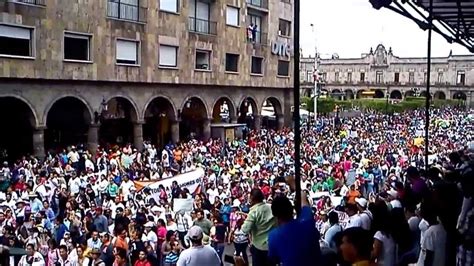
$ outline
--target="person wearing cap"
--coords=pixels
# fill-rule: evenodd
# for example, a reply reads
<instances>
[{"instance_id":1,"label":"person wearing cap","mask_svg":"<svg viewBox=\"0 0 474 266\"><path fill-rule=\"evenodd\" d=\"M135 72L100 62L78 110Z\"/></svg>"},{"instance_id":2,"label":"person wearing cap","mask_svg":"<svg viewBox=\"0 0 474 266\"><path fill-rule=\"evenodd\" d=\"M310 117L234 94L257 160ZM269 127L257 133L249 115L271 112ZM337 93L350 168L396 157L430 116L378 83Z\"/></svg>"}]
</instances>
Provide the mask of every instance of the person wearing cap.
<instances>
[{"instance_id":1,"label":"person wearing cap","mask_svg":"<svg viewBox=\"0 0 474 266\"><path fill-rule=\"evenodd\" d=\"M361 223L361 227L366 230L370 230L371 228L371 222L373 218L372 213L367 208L368 201L364 198L356 198L355 200L359 211L359 213L358 215Z\"/></svg>"},{"instance_id":2,"label":"person wearing cap","mask_svg":"<svg viewBox=\"0 0 474 266\"><path fill-rule=\"evenodd\" d=\"M157 235L152 229L155 225L152 221L148 221L150 222L145 223L144 227L145 229L145 236L146 240L153 249L156 250L158 241L158 237Z\"/></svg>"},{"instance_id":3,"label":"person wearing cap","mask_svg":"<svg viewBox=\"0 0 474 266\"><path fill-rule=\"evenodd\" d=\"M203 245L203 237L204 235L202 229L198 226L194 226L190 228L187 236L191 242L191 247L183 251L180 255L178 261L176 265L179 266L220 266L221 262L216 251L211 247L207 245Z\"/></svg>"},{"instance_id":4,"label":"person wearing cap","mask_svg":"<svg viewBox=\"0 0 474 266\"><path fill-rule=\"evenodd\" d=\"M85 257L82 265L87 266L89 265L100 266L106 266L106 264L100 257L101 252L99 248L93 248L90 252L90 257ZM82 266L81 265L77 265L80 266Z\"/></svg>"}]
</instances>

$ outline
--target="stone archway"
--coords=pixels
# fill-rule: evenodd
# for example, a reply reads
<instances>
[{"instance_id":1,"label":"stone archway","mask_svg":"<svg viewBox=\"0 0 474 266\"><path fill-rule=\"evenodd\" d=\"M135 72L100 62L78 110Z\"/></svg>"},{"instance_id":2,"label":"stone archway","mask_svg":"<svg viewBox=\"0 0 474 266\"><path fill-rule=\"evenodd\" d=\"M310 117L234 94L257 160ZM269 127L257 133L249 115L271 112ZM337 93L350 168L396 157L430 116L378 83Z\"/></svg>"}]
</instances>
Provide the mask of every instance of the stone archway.
<instances>
[{"instance_id":1,"label":"stone archway","mask_svg":"<svg viewBox=\"0 0 474 266\"><path fill-rule=\"evenodd\" d=\"M402 93L398 90L394 90L390 92L390 99L397 99L401 100L402 98Z\"/></svg>"},{"instance_id":2,"label":"stone archway","mask_svg":"<svg viewBox=\"0 0 474 266\"><path fill-rule=\"evenodd\" d=\"M378 99L383 98L385 97L385 93L380 89L376 89L374 92L373 98L377 98Z\"/></svg>"},{"instance_id":3,"label":"stone archway","mask_svg":"<svg viewBox=\"0 0 474 266\"><path fill-rule=\"evenodd\" d=\"M342 100L344 95L343 94L340 89L333 89L331 92L331 97L338 100Z\"/></svg>"},{"instance_id":4,"label":"stone archway","mask_svg":"<svg viewBox=\"0 0 474 266\"><path fill-rule=\"evenodd\" d=\"M441 100L445 100L446 98L446 94L442 91L436 91L434 94L434 99Z\"/></svg>"},{"instance_id":5,"label":"stone archway","mask_svg":"<svg viewBox=\"0 0 474 266\"><path fill-rule=\"evenodd\" d=\"M179 127L174 106L170 100L162 96L158 96L150 100L150 101L145 107L143 133L143 139L150 142L154 145L161 147L171 142L179 142ZM135 130L135 134L139 133L139 130Z\"/></svg>"},{"instance_id":6,"label":"stone archway","mask_svg":"<svg viewBox=\"0 0 474 266\"><path fill-rule=\"evenodd\" d=\"M208 140L210 137L210 121L207 110L205 102L201 98L196 96L192 96L185 100L178 114L180 118L180 139L184 140L187 139L195 139Z\"/></svg>"},{"instance_id":7,"label":"stone archway","mask_svg":"<svg viewBox=\"0 0 474 266\"><path fill-rule=\"evenodd\" d=\"M220 97L213 105L212 119L212 123L230 123L234 121L235 123L236 115L236 109L233 102L227 97Z\"/></svg>"},{"instance_id":8,"label":"stone archway","mask_svg":"<svg viewBox=\"0 0 474 266\"><path fill-rule=\"evenodd\" d=\"M351 100L355 99L355 96L353 90L349 89L346 89L345 92L345 96L346 100Z\"/></svg>"},{"instance_id":9,"label":"stone archway","mask_svg":"<svg viewBox=\"0 0 474 266\"><path fill-rule=\"evenodd\" d=\"M92 121L91 107L84 100L74 96L66 96L54 101L46 113L46 120L45 141L47 149L56 149L71 145L82 145L88 142L88 131ZM83 148L87 148L84 145Z\"/></svg>"},{"instance_id":10,"label":"stone archway","mask_svg":"<svg viewBox=\"0 0 474 266\"><path fill-rule=\"evenodd\" d=\"M96 121L99 117L100 122L99 135L99 143L104 146L113 145L121 145L129 143L134 143L134 122L138 121L138 112L135 104L131 99L121 96L117 96L105 101L104 98L101 113L96 112L95 116Z\"/></svg>"},{"instance_id":11,"label":"stone archway","mask_svg":"<svg viewBox=\"0 0 474 266\"><path fill-rule=\"evenodd\" d=\"M467 98L467 97L466 93L465 93L461 91L457 91L454 93L452 98L455 100L465 101Z\"/></svg>"},{"instance_id":12,"label":"stone archway","mask_svg":"<svg viewBox=\"0 0 474 266\"><path fill-rule=\"evenodd\" d=\"M415 97L416 94L415 93L413 90L407 90L405 93L405 98L410 97Z\"/></svg>"},{"instance_id":13,"label":"stone archway","mask_svg":"<svg viewBox=\"0 0 474 266\"><path fill-rule=\"evenodd\" d=\"M259 113L258 112L258 107L254 98L250 97L245 97L241 102L239 106L239 110L237 115L237 119L238 123L246 124L248 128L253 129L259 130L261 126L261 117Z\"/></svg>"},{"instance_id":14,"label":"stone archway","mask_svg":"<svg viewBox=\"0 0 474 266\"><path fill-rule=\"evenodd\" d=\"M356 96L357 100L358 99L364 98L364 92L366 92L366 90L358 90Z\"/></svg>"},{"instance_id":15,"label":"stone archway","mask_svg":"<svg viewBox=\"0 0 474 266\"><path fill-rule=\"evenodd\" d=\"M30 154L34 151L34 142L33 144L34 129L37 123L34 111L24 99L9 96L5 97L1 96L0 99L0 122L3 126L3 130L0 130L0 161L9 161L10 163L14 160L19 159L23 156ZM44 153L44 147L39 147L43 151Z\"/></svg>"},{"instance_id":16,"label":"stone archway","mask_svg":"<svg viewBox=\"0 0 474 266\"><path fill-rule=\"evenodd\" d=\"M268 97L268 98L264 100L261 109L262 127L273 129L282 129L284 120L283 117L281 104L280 102L277 98L273 97Z\"/></svg>"},{"instance_id":17,"label":"stone archway","mask_svg":"<svg viewBox=\"0 0 474 266\"><path fill-rule=\"evenodd\" d=\"M426 90L420 92L420 97L426 98L427 94Z\"/></svg>"}]
</instances>

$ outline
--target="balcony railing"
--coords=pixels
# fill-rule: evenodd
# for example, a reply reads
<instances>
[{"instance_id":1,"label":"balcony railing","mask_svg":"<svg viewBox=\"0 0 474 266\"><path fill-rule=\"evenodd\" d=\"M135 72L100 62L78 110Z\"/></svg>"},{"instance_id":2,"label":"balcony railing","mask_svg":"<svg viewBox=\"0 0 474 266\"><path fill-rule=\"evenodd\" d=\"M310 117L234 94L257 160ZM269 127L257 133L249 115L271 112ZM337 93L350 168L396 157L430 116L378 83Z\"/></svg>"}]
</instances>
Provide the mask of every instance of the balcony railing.
<instances>
[{"instance_id":1,"label":"balcony railing","mask_svg":"<svg viewBox=\"0 0 474 266\"><path fill-rule=\"evenodd\" d=\"M25 4L41 6L46 6L46 0L8 0L8 2L18 3Z\"/></svg>"},{"instance_id":2,"label":"balcony railing","mask_svg":"<svg viewBox=\"0 0 474 266\"><path fill-rule=\"evenodd\" d=\"M257 31L251 36L247 36L247 41L251 43L261 44L264 45L268 44L267 39L268 34L264 32Z\"/></svg>"},{"instance_id":3,"label":"balcony railing","mask_svg":"<svg viewBox=\"0 0 474 266\"><path fill-rule=\"evenodd\" d=\"M252 6L261 8L266 9L268 9L268 0L246 0L248 6Z\"/></svg>"},{"instance_id":4,"label":"balcony railing","mask_svg":"<svg viewBox=\"0 0 474 266\"><path fill-rule=\"evenodd\" d=\"M137 5L125 3L119 1L117 2L113 2L109 0L107 4L107 16L111 18L126 20L140 22L146 22L146 8L141 7Z\"/></svg>"},{"instance_id":5,"label":"balcony railing","mask_svg":"<svg viewBox=\"0 0 474 266\"><path fill-rule=\"evenodd\" d=\"M190 32L196 32L194 33L213 35L217 35L217 22L191 17L189 17L189 23L188 28Z\"/></svg>"}]
</instances>

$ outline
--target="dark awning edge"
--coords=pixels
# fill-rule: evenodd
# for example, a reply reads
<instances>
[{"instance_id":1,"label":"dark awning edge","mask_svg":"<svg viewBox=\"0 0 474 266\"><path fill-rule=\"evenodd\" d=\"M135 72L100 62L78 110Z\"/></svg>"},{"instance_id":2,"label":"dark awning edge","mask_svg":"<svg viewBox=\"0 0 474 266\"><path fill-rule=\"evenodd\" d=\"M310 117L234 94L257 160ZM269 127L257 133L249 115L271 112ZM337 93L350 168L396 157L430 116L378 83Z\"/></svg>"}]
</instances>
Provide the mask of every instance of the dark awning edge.
<instances>
[{"instance_id":1,"label":"dark awning edge","mask_svg":"<svg viewBox=\"0 0 474 266\"><path fill-rule=\"evenodd\" d=\"M450 43L456 42L467 48L470 52L474 53L474 1L470 0L453 0L449 1L443 0L433 0L433 6L432 12L433 20L433 30L445 38ZM375 9L379 9L383 7L387 8L397 13L414 21L421 29L425 30L429 28L428 17L430 6L430 0L369 0Z\"/></svg>"}]
</instances>

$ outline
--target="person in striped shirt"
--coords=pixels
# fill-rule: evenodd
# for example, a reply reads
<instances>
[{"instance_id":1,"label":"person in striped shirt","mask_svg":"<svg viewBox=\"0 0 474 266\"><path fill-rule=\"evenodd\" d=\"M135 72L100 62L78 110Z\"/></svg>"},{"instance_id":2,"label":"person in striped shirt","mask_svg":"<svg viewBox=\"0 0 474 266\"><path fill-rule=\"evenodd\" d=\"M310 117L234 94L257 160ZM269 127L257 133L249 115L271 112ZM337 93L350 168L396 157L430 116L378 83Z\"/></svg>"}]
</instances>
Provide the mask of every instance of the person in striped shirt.
<instances>
[{"instance_id":1,"label":"person in striped shirt","mask_svg":"<svg viewBox=\"0 0 474 266\"><path fill-rule=\"evenodd\" d=\"M178 262L179 256L181 249L181 245L180 247L179 241L173 241L175 242L171 243L172 250L166 256L164 260L164 266L176 266L177 262Z\"/></svg>"}]
</instances>

